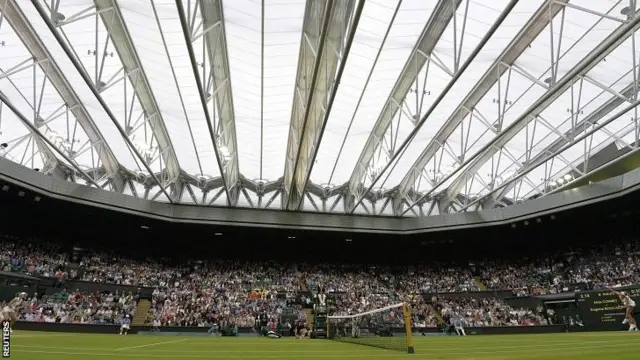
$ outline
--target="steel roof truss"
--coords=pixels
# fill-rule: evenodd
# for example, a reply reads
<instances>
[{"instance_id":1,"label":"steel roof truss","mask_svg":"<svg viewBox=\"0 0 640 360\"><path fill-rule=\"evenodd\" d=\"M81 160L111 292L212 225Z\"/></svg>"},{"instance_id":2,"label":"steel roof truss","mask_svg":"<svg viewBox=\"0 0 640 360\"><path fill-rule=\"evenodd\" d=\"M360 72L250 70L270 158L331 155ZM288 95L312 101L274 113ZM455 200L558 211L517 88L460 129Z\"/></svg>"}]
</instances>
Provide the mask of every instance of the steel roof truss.
<instances>
[{"instance_id":1,"label":"steel roof truss","mask_svg":"<svg viewBox=\"0 0 640 360\"><path fill-rule=\"evenodd\" d=\"M426 79L429 73L429 67L432 62L437 66L453 77L454 71L450 69L433 53L437 40L441 38L462 0L439 0L403 69L390 93L369 137L350 176L346 206L345 210L349 212L356 208L356 204L366 193L366 182L374 182L380 174L377 168L380 162L387 162L396 152L395 146L388 148L385 155L376 160L376 153L380 154L380 146L384 143L396 145L397 141L393 133L392 123L397 114L399 121L404 111L404 104L406 96L414 96L410 92L412 85L416 86L415 96L425 96L425 87L420 95L417 90ZM407 119L415 125L422 115L422 109L418 108L416 114L407 116ZM418 78L424 66L426 68L424 80ZM367 177L373 175L372 181L367 181ZM457 64L459 57L454 55ZM457 46L453 52L458 53ZM411 108L408 113L415 112ZM453 32L457 34L457 27ZM454 69L459 65L453 65ZM422 99L417 103L423 103ZM389 140L384 141L387 136Z\"/></svg>"},{"instance_id":2,"label":"steel roof truss","mask_svg":"<svg viewBox=\"0 0 640 360\"><path fill-rule=\"evenodd\" d=\"M104 58L110 54L103 53L101 64L98 59L98 53L97 40L93 52L91 52L95 57L96 70L94 76L96 78L92 79L79 59L78 55L70 45L69 40L62 29L58 29L56 25L61 19L57 11L59 2L50 7L45 8L38 0L32 0L33 5L51 33L52 33L56 40L71 62L104 111L118 131L132 153L142 163L148 174L137 174L141 177L138 181L145 181L149 179L159 185L163 183L153 171L141 153L136 147L128 136L127 130L118 122L117 118L99 92L102 85L100 78L102 74L98 70L104 63ZM98 35L97 29L97 25L100 20L96 18L95 36L96 40ZM165 195L172 204L171 197L165 190ZM161 170L161 176L166 174Z\"/></svg>"},{"instance_id":3,"label":"steel roof truss","mask_svg":"<svg viewBox=\"0 0 640 360\"><path fill-rule=\"evenodd\" d=\"M508 96L511 71L519 73L536 85L547 89L548 85L514 64L515 61L528 47L531 42L550 24L552 19L562 12L563 6L558 4L554 4L552 0L548 0L542 5L519 32L469 93L460 103L435 136L429 143L405 176L398 187L398 191L394 209L397 214L407 213L403 207L404 202L399 200L406 198L410 192L416 193L419 189L415 188L419 175L429 164L433 163L433 174L441 174L432 188L439 184L449 169L441 169L434 158L448 143L452 135L462 126L470 113L477 116L470 117L470 121L480 121L486 126L493 127L496 134L502 130L501 125L504 115L510 105ZM497 83L498 87L494 100L498 107L499 117L492 121L483 117L476 108L479 102L493 89ZM507 82L501 79L507 72ZM466 158L466 152L462 152L461 157ZM552 68L558 63L555 61ZM417 199L422 200L424 195Z\"/></svg>"},{"instance_id":4,"label":"steel roof truss","mask_svg":"<svg viewBox=\"0 0 640 360\"><path fill-rule=\"evenodd\" d=\"M161 157L166 172L165 185L172 183L177 180L180 174L180 166L160 110L133 43L116 0L94 0L96 10L95 15L99 15L108 33L108 39L105 43L105 50L101 55L96 53L96 59L101 58L100 65L96 67L96 76L93 83L101 93L105 85L101 80L102 71L107 46L110 40L117 53L125 73L133 87L133 93L130 100L132 104L136 97L144 113L145 121L151 129ZM127 122L130 124L131 111ZM154 162L145 159L149 164Z\"/></svg>"},{"instance_id":5,"label":"steel roof truss","mask_svg":"<svg viewBox=\"0 0 640 360\"><path fill-rule=\"evenodd\" d=\"M195 80L199 90L202 105L223 182L223 190L226 194L227 206L237 206L239 194L239 169L237 147L235 118L224 22L223 4L221 0L203 1L188 2L186 7L181 0L176 0L181 23L191 62ZM201 68L197 63L192 43L202 37L207 49L203 56ZM199 12L202 21L197 21ZM198 31L204 26L203 32Z\"/></svg>"},{"instance_id":6,"label":"steel roof truss","mask_svg":"<svg viewBox=\"0 0 640 360\"><path fill-rule=\"evenodd\" d=\"M294 101L292 112L285 166L283 200L282 205L284 209L297 210L305 199L305 189L322 133L332 92L336 90L336 75L339 63L345 54L345 41L355 1L309 0L306 7L300 51L296 84L298 101Z\"/></svg>"},{"instance_id":7,"label":"steel roof truss","mask_svg":"<svg viewBox=\"0 0 640 360\"><path fill-rule=\"evenodd\" d=\"M464 170L447 189L445 203L449 202L459 194L465 181L469 180L481 167L503 148L515 136L563 93L581 80L583 76L593 68L605 57L630 37L632 33L636 31L640 22L640 17L632 16L630 20L619 27L592 51L561 79L554 84L549 91L543 94L524 114L514 121L512 125L470 158ZM451 175L455 175L462 167L458 167Z\"/></svg>"},{"instance_id":8,"label":"steel roof truss","mask_svg":"<svg viewBox=\"0 0 640 360\"><path fill-rule=\"evenodd\" d=\"M25 17L15 0L0 0L3 17L12 27L29 52L33 55L34 65L39 64L47 79L55 88L67 107L88 136L104 167L107 176L111 178L116 191L121 192L124 187L124 178L120 171L120 165L105 140L77 95L53 59L37 34ZM42 66L45 62L47 66Z\"/></svg>"}]
</instances>

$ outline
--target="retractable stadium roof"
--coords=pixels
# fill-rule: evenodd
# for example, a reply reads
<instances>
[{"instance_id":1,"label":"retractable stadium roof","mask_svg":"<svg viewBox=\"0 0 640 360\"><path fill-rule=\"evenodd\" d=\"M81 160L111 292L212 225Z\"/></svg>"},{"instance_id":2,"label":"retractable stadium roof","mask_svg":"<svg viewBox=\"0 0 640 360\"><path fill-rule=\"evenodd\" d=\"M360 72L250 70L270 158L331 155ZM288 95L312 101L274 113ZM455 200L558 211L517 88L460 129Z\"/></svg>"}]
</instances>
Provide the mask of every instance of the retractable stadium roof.
<instances>
[{"instance_id":1,"label":"retractable stadium roof","mask_svg":"<svg viewBox=\"0 0 640 360\"><path fill-rule=\"evenodd\" d=\"M639 52L636 45L640 6L636 0L437 0L224 0L0 0L0 156L42 173L89 186L156 201L207 206L238 207L397 216L423 216L504 206L543 196L586 177L601 166L639 147L638 104Z\"/></svg>"}]
</instances>

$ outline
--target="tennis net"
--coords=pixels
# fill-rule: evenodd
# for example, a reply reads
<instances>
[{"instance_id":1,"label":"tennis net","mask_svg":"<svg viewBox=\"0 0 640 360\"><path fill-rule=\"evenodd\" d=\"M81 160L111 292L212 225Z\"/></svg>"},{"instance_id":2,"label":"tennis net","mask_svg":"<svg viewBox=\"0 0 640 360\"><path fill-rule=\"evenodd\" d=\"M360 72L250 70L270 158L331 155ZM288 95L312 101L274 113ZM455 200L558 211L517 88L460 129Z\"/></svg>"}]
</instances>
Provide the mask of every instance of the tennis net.
<instances>
[{"instance_id":1,"label":"tennis net","mask_svg":"<svg viewBox=\"0 0 640 360\"><path fill-rule=\"evenodd\" d=\"M413 345L410 321L411 317L409 305L403 303L399 303L359 314L347 315L333 315L327 317L327 334L329 339L339 341L411 353L415 353Z\"/></svg>"}]
</instances>

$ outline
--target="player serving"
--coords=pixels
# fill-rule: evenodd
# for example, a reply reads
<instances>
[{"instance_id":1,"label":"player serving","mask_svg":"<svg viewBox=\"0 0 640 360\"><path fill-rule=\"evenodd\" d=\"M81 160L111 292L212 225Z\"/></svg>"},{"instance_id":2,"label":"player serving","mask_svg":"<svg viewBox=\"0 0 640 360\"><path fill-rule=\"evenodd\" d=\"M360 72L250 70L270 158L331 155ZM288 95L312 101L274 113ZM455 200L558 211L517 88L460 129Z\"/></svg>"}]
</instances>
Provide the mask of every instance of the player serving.
<instances>
[{"instance_id":1,"label":"player serving","mask_svg":"<svg viewBox=\"0 0 640 360\"><path fill-rule=\"evenodd\" d=\"M636 321L633 315L634 309L636 305L634 300L630 297L628 293L624 292L620 292L610 289L614 293L618 296L620 300L626 308L626 314L625 318L622 323L625 324L629 323L629 331L638 331Z\"/></svg>"},{"instance_id":2,"label":"player serving","mask_svg":"<svg viewBox=\"0 0 640 360\"><path fill-rule=\"evenodd\" d=\"M23 303L27 296L23 291L22 293L17 293L15 298L10 301L2 310L2 316L3 320L6 320L10 322L10 332L13 332L13 327L17 319L16 311Z\"/></svg>"}]
</instances>

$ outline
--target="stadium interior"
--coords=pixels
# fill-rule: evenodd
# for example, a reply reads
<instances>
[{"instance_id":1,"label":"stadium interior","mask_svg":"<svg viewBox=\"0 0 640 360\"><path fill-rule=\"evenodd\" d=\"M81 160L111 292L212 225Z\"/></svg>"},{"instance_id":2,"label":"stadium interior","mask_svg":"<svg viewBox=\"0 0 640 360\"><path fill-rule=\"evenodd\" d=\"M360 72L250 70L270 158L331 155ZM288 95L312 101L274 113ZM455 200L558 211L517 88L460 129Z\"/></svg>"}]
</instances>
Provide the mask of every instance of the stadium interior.
<instances>
[{"instance_id":1,"label":"stadium interior","mask_svg":"<svg viewBox=\"0 0 640 360\"><path fill-rule=\"evenodd\" d=\"M636 226L640 213L640 59L636 39L640 33L640 0L0 0L0 315L2 319L2 357L35 360L114 357L142 359L250 358L386 359L598 359L637 360L640 289L640 237Z\"/></svg>"}]
</instances>

